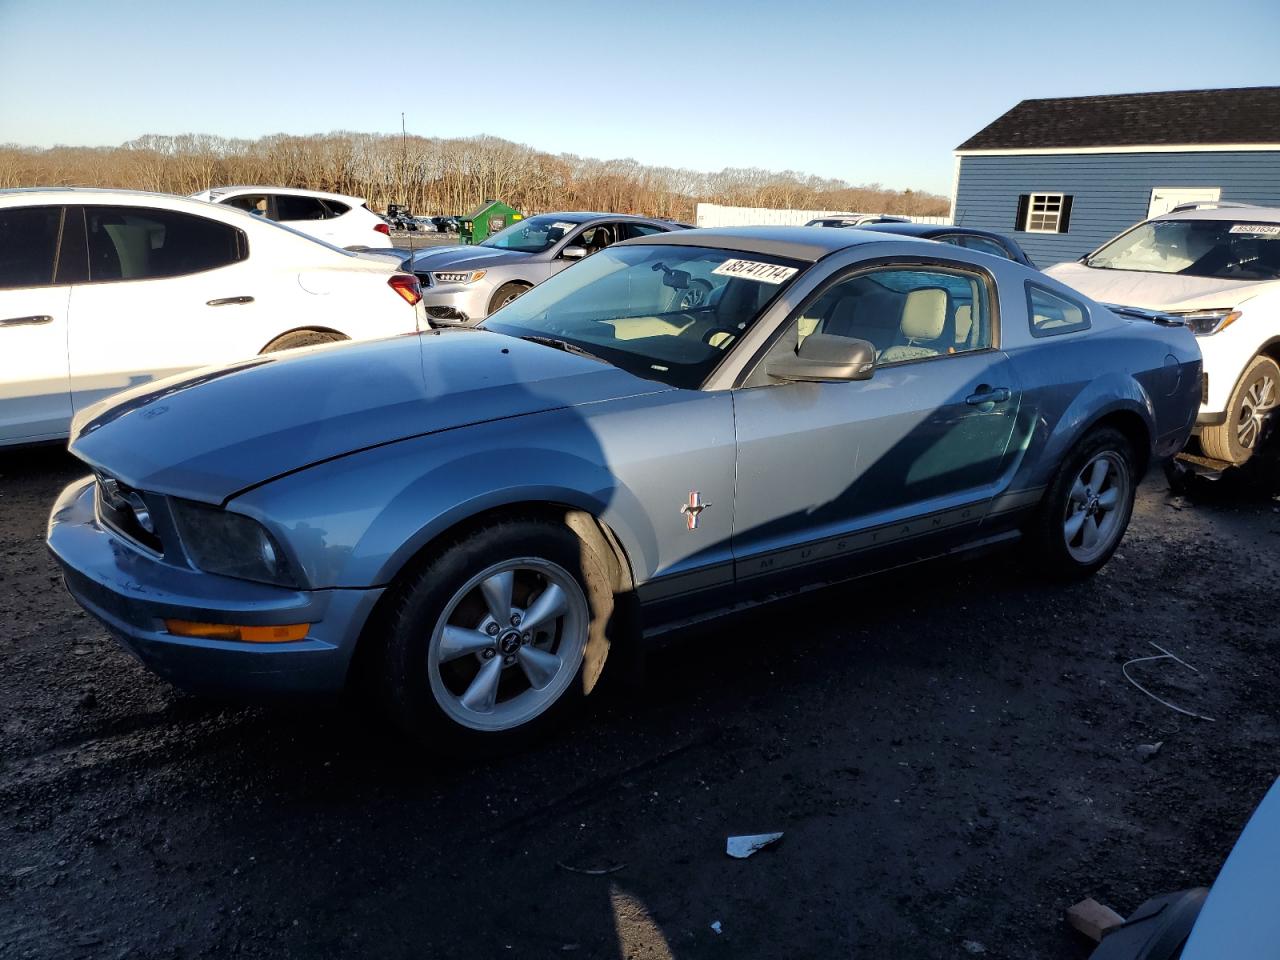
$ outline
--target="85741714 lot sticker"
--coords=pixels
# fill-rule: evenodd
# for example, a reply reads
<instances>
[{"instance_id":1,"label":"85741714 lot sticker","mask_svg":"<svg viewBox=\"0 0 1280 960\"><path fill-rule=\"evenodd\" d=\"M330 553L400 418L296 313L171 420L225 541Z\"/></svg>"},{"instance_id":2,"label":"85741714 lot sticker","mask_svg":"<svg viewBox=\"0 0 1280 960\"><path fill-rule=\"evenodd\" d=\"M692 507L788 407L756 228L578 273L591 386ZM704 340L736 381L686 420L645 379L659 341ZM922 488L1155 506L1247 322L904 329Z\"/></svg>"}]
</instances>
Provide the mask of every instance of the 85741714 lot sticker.
<instances>
[{"instance_id":1,"label":"85741714 lot sticker","mask_svg":"<svg viewBox=\"0 0 1280 960\"><path fill-rule=\"evenodd\" d=\"M729 259L711 271L713 274L731 277L740 277L770 284L780 284L788 280L798 272L798 268L781 266L763 262L740 259Z\"/></svg>"},{"instance_id":2,"label":"85741714 lot sticker","mask_svg":"<svg viewBox=\"0 0 1280 960\"><path fill-rule=\"evenodd\" d=\"M1280 236L1280 225L1262 224L1235 224L1230 228L1229 233L1234 234L1247 234L1269 236Z\"/></svg>"}]
</instances>

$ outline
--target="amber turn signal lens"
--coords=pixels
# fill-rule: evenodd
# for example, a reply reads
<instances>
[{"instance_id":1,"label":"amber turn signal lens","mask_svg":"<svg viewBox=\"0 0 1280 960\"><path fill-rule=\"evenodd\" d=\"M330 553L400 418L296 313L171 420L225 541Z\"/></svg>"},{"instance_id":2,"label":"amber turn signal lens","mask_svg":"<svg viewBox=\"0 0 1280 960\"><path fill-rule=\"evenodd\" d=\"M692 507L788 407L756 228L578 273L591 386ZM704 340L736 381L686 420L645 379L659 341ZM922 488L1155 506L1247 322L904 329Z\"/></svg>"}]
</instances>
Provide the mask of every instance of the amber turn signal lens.
<instances>
[{"instance_id":1,"label":"amber turn signal lens","mask_svg":"<svg viewBox=\"0 0 1280 960\"><path fill-rule=\"evenodd\" d=\"M306 623L282 625L254 626L208 623L171 619L165 621L166 630L171 634L178 636L246 642L272 643L296 641L305 638L310 625Z\"/></svg>"}]
</instances>

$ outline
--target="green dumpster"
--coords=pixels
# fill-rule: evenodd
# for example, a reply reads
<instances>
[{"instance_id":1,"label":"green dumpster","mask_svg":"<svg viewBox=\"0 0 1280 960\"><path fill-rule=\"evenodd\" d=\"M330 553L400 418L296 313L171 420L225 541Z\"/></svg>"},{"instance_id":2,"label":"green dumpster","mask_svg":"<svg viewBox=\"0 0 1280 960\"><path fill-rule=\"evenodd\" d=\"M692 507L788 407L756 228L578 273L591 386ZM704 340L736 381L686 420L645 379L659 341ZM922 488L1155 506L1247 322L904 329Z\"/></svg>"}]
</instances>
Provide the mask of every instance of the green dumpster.
<instances>
[{"instance_id":1,"label":"green dumpster","mask_svg":"<svg viewBox=\"0 0 1280 960\"><path fill-rule=\"evenodd\" d=\"M523 215L514 208L500 201L488 200L469 216L462 219L460 223L459 238L462 243L479 243L517 220L523 219Z\"/></svg>"}]
</instances>

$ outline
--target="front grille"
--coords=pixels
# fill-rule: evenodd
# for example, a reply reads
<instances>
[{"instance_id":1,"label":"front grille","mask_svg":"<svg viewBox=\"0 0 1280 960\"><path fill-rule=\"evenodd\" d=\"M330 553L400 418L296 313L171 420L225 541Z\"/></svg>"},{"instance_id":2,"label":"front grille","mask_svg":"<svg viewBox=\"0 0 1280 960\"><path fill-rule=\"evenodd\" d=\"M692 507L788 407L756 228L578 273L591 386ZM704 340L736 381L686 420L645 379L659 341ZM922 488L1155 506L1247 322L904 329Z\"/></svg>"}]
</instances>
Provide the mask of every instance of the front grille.
<instances>
[{"instance_id":1,"label":"front grille","mask_svg":"<svg viewBox=\"0 0 1280 960\"><path fill-rule=\"evenodd\" d=\"M1209 394L1209 376L1207 372L1202 372L1200 381L1201 395L1201 404L1208 404Z\"/></svg>"},{"instance_id":2,"label":"front grille","mask_svg":"<svg viewBox=\"0 0 1280 960\"><path fill-rule=\"evenodd\" d=\"M420 282L420 286L424 289L434 285L432 277L430 272L415 273Z\"/></svg>"},{"instance_id":3,"label":"front grille","mask_svg":"<svg viewBox=\"0 0 1280 960\"><path fill-rule=\"evenodd\" d=\"M96 476L96 503L99 516L105 525L122 536L158 554L163 554L163 542L155 531L150 509L141 493L110 476L99 472Z\"/></svg>"}]
</instances>

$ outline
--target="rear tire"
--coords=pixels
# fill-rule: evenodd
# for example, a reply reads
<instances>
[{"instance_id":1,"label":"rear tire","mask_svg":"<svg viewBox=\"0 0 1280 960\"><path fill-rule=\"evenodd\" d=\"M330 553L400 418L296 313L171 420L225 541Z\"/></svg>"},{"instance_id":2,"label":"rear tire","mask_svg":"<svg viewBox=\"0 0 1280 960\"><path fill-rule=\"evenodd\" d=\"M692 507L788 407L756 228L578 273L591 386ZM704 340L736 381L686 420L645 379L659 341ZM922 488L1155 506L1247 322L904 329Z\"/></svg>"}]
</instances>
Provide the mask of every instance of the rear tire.
<instances>
[{"instance_id":1,"label":"rear tire","mask_svg":"<svg viewBox=\"0 0 1280 960\"><path fill-rule=\"evenodd\" d=\"M1200 435L1201 446L1206 456L1238 465L1245 463L1255 453L1259 441L1265 432L1265 422L1275 409L1280 391L1280 365L1267 356L1257 356L1248 366L1234 389L1227 406L1227 420L1221 425L1202 428Z\"/></svg>"},{"instance_id":2,"label":"rear tire","mask_svg":"<svg viewBox=\"0 0 1280 960\"><path fill-rule=\"evenodd\" d=\"M1091 432L1071 450L1047 492L1028 535L1037 569L1051 578L1061 580L1079 580L1092 575L1107 562L1120 544L1132 514L1137 482L1137 472L1132 444L1121 431L1106 427Z\"/></svg>"},{"instance_id":3,"label":"rear tire","mask_svg":"<svg viewBox=\"0 0 1280 960\"><path fill-rule=\"evenodd\" d=\"M607 562L568 529L547 520L504 520L479 529L446 547L398 587L389 611L382 669L383 698L398 725L433 752L459 758L505 753L541 737L578 710L599 679L609 650L608 630L615 606Z\"/></svg>"},{"instance_id":4,"label":"rear tire","mask_svg":"<svg viewBox=\"0 0 1280 960\"><path fill-rule=\"evenodd\" d=\"M264 354L303 347L312 346L340 341L348 339L343 335L331 332L314 330L300 330L284 334L271 342L260 352Z\"/></svg>"},{"instance_id":5,"label":"rear tire","mask_svg":"<svg viewBox=\"0 0 1280 960\"><path fill-rule=\"evenodd\" d=\"M488 311L489 315L516 299L531 288L526 284L515 282L511 282L501 285L490 300Z\"/></svg>"}]
</instances>

